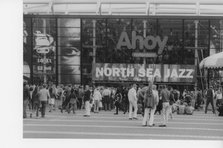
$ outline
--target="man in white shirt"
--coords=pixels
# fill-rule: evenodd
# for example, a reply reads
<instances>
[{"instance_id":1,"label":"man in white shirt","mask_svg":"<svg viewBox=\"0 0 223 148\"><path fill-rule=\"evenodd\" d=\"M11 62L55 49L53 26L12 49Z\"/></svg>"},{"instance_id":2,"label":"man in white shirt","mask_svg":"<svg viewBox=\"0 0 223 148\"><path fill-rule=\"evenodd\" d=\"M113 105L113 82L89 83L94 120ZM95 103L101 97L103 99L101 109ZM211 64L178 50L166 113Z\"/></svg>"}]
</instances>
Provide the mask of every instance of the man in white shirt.
<instances>
[{"instance_id":1,"label":"man in white shirt","mask_svg":"<svg viewBox=\"0 0 223 148\"><path fill-rule=\"evenodd\" d=\"M130 120L135 119L137 120L137 111L138 109L137 104L137 100L138 100L136 95L137 93L136 94L137 85L135 84L133 84L131 89L130 89L128 93L129 107L129 118ZM134 112L132 116L132 111L134 107Z\"/></svg>"},{"instance_id":2,"label":"man in white shirt","mask_svg":"<svg viewBox=\"0 0 223 148\"><path fill-rule=\"evenodd\" d=\"M98 88L96 88L93 95L94 107L94 112L97 113L99 112L99 103L102 99L101 93L100 93Z\"/></svg>"}]
</instances>

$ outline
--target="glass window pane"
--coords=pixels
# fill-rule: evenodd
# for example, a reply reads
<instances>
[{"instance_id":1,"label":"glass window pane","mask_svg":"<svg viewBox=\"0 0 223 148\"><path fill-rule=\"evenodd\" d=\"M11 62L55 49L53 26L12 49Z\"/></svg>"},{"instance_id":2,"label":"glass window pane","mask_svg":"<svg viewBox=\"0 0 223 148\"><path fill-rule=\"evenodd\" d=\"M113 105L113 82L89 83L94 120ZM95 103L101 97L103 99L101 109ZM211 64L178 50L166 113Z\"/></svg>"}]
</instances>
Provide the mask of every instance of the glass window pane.
<instances>
[{"instance_id":1,"label":"glass window pane","mask_svg":"<svg viewBox=\"0 0 223 148\"><path fill-rule=\"evenodd\" d=\"M59 18L58 21L58 27L80 27L80 19L76 19L64 18Z\"/></svg>"}]
</instances>

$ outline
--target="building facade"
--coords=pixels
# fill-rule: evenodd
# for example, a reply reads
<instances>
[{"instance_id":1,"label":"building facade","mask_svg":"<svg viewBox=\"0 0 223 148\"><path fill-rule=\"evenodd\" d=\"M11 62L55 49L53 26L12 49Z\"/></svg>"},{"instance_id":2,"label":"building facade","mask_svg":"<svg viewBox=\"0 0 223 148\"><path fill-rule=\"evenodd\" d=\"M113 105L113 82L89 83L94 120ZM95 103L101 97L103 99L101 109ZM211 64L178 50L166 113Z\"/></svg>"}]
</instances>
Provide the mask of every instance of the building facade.
<instances>
[{"instance_id":1,"label":"building facade","mask_svg":"<svg viewBox=\"0 0 223 148\"><path fill-rule=\"evenodd\" d=\"M128 82L145 83L151 79L157 83L166 83L176 85L198 85L200 88L207 74L198 67L200 61L211 54L223 51L223 17L205 17L199 16L195 17L159 16L94 16L60 15L24 15L23 29L24 55L24 79L35 84L52 82L56 84L89 84L96 83L105 84L130 83Z\"/></svg>"}]
</instances>

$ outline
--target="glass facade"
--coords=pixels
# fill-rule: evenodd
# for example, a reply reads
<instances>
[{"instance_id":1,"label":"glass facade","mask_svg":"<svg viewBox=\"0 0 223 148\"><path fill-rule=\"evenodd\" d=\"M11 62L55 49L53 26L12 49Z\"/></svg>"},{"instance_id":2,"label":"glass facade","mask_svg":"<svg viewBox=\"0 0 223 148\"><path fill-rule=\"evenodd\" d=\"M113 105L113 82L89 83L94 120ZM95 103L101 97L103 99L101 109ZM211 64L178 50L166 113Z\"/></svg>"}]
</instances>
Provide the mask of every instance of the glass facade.
<instances>
[{"instance_id":1,"label":"glass facade","mask_svg":"<svg viewBox=\"0 0 223 148\"><path fill-rule=\"evenodd\" d=\"M149 18L137 17L102 17L80 17L80 18L69 16L53 16L47 17L24 15L24 31L23 35L24 41L24 78L28 79L33 83L52 82L58 84L87 84L92 83L92 72L93 64L97 63L132 64L162 64L189 65L195 65L197 59L198 63L205 57L211 54L223 51L223 19L215 18L195 18L193 19L185 17L181 18L177 17L153 17ZM196 70L198 82L203 77L200 70ZM197 54L194 52L197 47Z\"/></svg>"}]
</instances>

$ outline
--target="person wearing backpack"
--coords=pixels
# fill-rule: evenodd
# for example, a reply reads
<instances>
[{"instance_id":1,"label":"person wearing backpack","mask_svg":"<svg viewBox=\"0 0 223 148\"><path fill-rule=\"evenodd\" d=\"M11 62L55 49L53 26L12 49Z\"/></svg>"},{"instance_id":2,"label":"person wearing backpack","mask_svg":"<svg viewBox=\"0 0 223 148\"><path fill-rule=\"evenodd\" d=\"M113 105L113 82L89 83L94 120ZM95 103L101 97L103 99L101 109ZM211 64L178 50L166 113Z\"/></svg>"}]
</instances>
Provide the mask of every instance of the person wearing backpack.
<instances>
[{"instance_id":1,"label":"person wearing backpack","mask_svg":"<svg viewBox=\"0 0 223 148\"><path fill-rule=\"evenodd\" d=\"M121 105L122 99L122 95L121 90L119 87L115 95L115 100L114 104L116 109L116 113L115 111L114 115L118 115L119 108L120 109L122 109Z\"/></svg>"},{"instance_id":2,"label":"person wearing backpack","mask_svg":"<svg viewBox=\"0 0 223 148\"><path fill-rule=\"evenodd\" d=\"M142 126L147 126L147 120L149 115L149 119L148 126L151 127L155 125L154 123L153 125L154 119L154 115L156 108L156 107L158 104L159 99L158 94L158 92L156 90L156 85L153 85L151 81L150 80L148 88L145 93L143 103L144 101L144 108L145 108L143 121L142 124Z\"/></svg>"},{"instance_id":3,"label":"person wearing backpack","mask_svg":"<svg viewBox=\"0 0 223 148\"><path fill-rule=\"evenodd\" d=\"M207 90L206 95L206 102L205 111L205 115L207 113L207 109L210 102L211 103L212 109L212 111L215 115L214 103L214 99L213 101L214 97L214 93L215 94L212 86L209 86L211 87Z\"/></svg>"}]
</instances>

